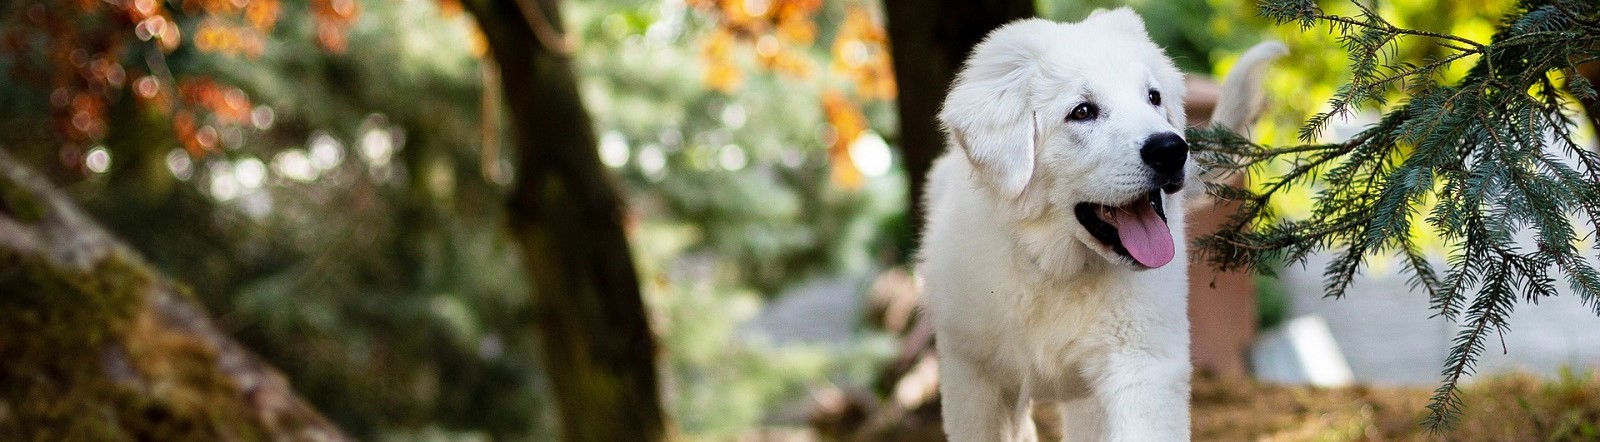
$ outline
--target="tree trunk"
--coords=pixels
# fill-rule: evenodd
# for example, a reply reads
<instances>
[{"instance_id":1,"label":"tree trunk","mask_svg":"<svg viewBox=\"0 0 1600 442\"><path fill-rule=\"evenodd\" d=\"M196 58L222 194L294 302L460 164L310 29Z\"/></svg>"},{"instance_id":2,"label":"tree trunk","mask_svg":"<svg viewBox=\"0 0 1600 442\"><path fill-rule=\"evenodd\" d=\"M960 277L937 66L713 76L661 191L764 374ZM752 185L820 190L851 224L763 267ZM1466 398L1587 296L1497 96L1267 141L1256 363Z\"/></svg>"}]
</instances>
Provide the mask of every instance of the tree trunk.
<instances>
[{"instance_id":1,"label":"tree trunk","mask_svg":"<svg viewBox=\"0 0 1600 442\"><path fill-rule=\"evenodd\" d=\"M1600 101L1593 97L1580 97L1579 102L1584 108L1593 133L1600 137ZM1593 61L1577 66L1576 74L1585 78L1592 87L1600 88L1600 61Z\"/></svg>"},{"instance_id":2,"label":"tree trunk","mask_svg":"<svg viewBox=\"0 0 1600 442\"><path fill-rule=\"evenodd\" d=\"M623 226L624 208L615 185L599 162L592 124L582 103L564 39L555 0L480 0L464 2L477 18L499 67L519 158L515 188L509 204L510 226L521 245L534 288L533 296L545 366L554 384L564 439L578 441L647 441L664 439L666 422L660 406L656 368L656 345L649 325Z\"/></svg>"},{"instance_id":3,"label":"tree trunk","mask_svg":"<svg viewBox=\"0 0 1600 442\"><path fill-rule=\"evenodd\" d=\"M908 197L910 203L907 214L913 237L908 244L914 244L923 222L923 190L928 169L944 149L944 138L936 116L952 79L970 51L988 32L1010 21L1036 15L1033 0L1003 0L986 2L955 0L885 0L888 33L899 96L900 125L899 144L910 187Z\"/></svg>"},{"instance_id":4,"label":"tree trunk","mask_svg":"<svg viewBox=\"0 0 1600 442\"><path fill-rule=\"evenodd\" d=\"M91 221L62 194L0 150L0 356L0 440L344 440L349 439L290 389L283 376L215 327L187 290L159 275L131 251Z\"/></svg>"}]
</instances>

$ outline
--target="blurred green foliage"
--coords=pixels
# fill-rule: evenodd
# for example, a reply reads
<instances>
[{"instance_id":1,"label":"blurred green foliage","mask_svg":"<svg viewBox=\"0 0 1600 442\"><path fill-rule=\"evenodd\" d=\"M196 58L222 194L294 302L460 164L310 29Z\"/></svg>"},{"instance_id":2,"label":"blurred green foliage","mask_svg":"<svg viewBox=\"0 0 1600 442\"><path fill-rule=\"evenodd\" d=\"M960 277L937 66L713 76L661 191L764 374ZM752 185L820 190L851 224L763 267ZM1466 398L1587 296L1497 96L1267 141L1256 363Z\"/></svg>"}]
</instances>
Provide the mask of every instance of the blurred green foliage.
<instances>
[{"instance_id":1,"label":"blurred green foliage","mask_svg":"<svg viewBox=\"0 0 1600 442\"><path fill-rule=\"evenodd\" d=\"M108 133L86 145L67 147L44 131L7 131L0 142L62 181L96 217L176 277L193 285L223 326L288 374L298 390L354 435L380 439L549 439L553 422L526 301L528 286L504 228L503 188L514 172L503 116L483 112L495 108L495 73L484 68L471 19L428 0L363 0L343 54L323 49L306 5L286 3L258 58L180 48L158 56L131 49L123 62L142 68L156 59L176 77L208 77L248 95L254 121L238 127L201 119L218 130L219 148L196 158L185 153L164 112L141 105L124 89L107 115ZM664 341L668 409L691 437L726 437L764 422L768 412L805 398L805 387L831 381L860 384L892 349L884 338L856 343L776 346L741 325L793 282L827 275L868 273L882 262L881 226L903 205L903 180L892 172L851 190L830 184L821 93L824 83L754 75L736 96L702 86L699 41L712 24L682 3L621 1L569 4L566 18L581 44L578 58L584 96L602 134L602 152L626 185L634 208L630 232L656 329ZM44 127L51 117L48 87L1 80L2 127ZM875 129L893 128L893 106L881 102L866 109ZM99 151L109 156L109 170L85 170L83 153ZM817 23L825 34L844 13L833 6ZM26 53L0 61L0 68L30 62ZM202 17L178 15L188 32ZM28 8L0 8L15 19ZM828 52L817 48L805 54L824 60Z\"/></svg>"},{"instance_id":2,"label":"blurred green foliage","mask_svg":"<svg viewBox=\"0 0 1600 442\"><path fill-rule=\"evenodd\" d=\"M714 254L735 266L730 276L771 295L784 285L824 271L865 268L876 259L866 245L879 237L876 227L882 219L895 215L904 202L903 179L892 174L869 182L863 190L852 190L830 185L822 96L827 87L843 80L824 77L800 79L774 74L752 74L734 96L711 90L702 81L703 60L699 42L715 24L681 3L646 3L632 6L574 3L569 6L569 20L580 24L585 49L577 55L584 78L583 93L601 131L601 152L634 192L634 204L647 212L690 224L703 233L694 251ZM882 133L894 128L892 103L878 102L866 109L873 128ZM842 8L834 7L817 16L823 33L844 16ZM827 52L815 47L807 55L826 60ZM753 65L754 59L739 59L740 64Z\"/></svg>"}]
</instances>

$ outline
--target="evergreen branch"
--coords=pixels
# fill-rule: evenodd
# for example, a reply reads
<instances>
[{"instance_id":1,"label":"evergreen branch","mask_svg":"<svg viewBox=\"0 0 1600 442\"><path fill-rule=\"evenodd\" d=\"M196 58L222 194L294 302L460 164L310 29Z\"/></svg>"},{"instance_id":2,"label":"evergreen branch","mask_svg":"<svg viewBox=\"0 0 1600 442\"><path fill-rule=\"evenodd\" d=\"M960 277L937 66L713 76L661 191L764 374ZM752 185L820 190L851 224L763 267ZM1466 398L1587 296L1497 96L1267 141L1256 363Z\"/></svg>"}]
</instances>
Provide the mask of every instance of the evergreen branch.
<instances>
[{"instance_id":1,"label":"evergreen branch","mask_svg":"<svg viewBox=\"0 0 1600 442\"><path fill-rule=\"evenodd\" d=\"M1503 326L1494 322L1497 317L1487 313L1495 311L1491 304L1497 300L1493 293L1509 292L1509 282L1510 276L1503 265L1497 265L1488 274L1489 286L1485 287L1485 293L1480 294L1469 314L1468 327L1455 337L1452 351L1447 356L1446 367L1441 374L1444 379L1441 386L1436 389L1428 407L1430 413L1423 423L1428 427L1437 430L1446 428L1459 416L1462 406L1458 388L1459 379L1474 372L1477 356L1483 351L1483 339L1490 325Z\"/></svg>"},{"instance_id":2,"label":"evergreen branch","mask_svg":"<svg viewBox=\"0 0 1600 442\"><path fill-rule=\"evenodd\" d=\"M1382 21L1382 26L1378 26L1368 22L1361 21L1348 17L1323 13L1319 11L1307 16L1311 19L1336 23L1340 23L1351 26L1376 29L1382 32L1432 38L1457 42L1471 47L1480 52L1485 49L1486 45L1458 36L1422 30L1418 30L1396 27L1386 21ZM1351 3L1356 4L1364 10L1371 12L1358 2L1352 1Z\"/></svg>"},{"instance_id":3,"label":"evergreen branch","mask_svg":"<svg viewBox=\"0 0 1600 442\"><path fill-rule=\"evenodd\" d=\"M1301 140L1312 141L1334 116L1348 115L1356 105L1385 104L1387 89L1397 84L1410 98L1385 113L1379 122L1344 142L1272 147L1257 145L1220 129L1196 129L1189 138L1208 166L1234 171L1257 170L1267 163L1286 162L1288 170L1249 189L1208 184L1211 194L1243 202L1219 232L1196 241L1210 263L1224 269L1250 268L1270 274L1276 264L1300 262L1320 250L1336 254L1324 270L1325 296L1343 297L1370 255L1388 252L1402 257L1410 286L1427 292L1434 316L1463 325L1453 342L1426 423L1437 431L1452 422L1462 406L1457 384L1471 373L1490 333L1503 334L1516 301L1533 302L1558 294L1553 272L1562 273L1571 290L1600 316L1600 271L1577 250L1578 233L1569 217L1577 216L1596 236L1600 229L1600 156L1573 140L1574 120L1565 112L1572 97L1595 97L1593 85L1569 73L1578 65L1600 59L1600 5L1587 0L1524 0L1485 44L1462 37L1395 26L1367 5L1356 3L1356 16L1325 14L1313 0L1265 0L1260 13L1282 24L1296 21L1304 28L1328 24L1351 59L1351 77L1328 102L1329 110L1310 117L1300 131ZM1314 186L1314 211L1304 220L1279 219L1272 204L1287 188ZM1404 38L1425 38L1456 53L1417 65L1397 61L1396 43ZM1450 245L1441 275L1410 235L1415 222L1424 222ZM1435 82L1443 66L1479 54L1464 78L1446 87ZM1525 253L1515 239L1531 228L1537 247ZM1550 73L1566 72L1572 96L1561 93ZM1420 220L1416 220L1428 200L1436 205ZM1562 152L1573 161L1565 162L1553 152Z\"/></svg>"},{"instance_id":4,"label":"evergreen branch","mask_svg":"<svg viewBox=\"0 0 1600 442\"><path fill-rule=\"evenodd\" d=\"M1435 316L1443 318L1454 323L1460 311L1459 303L1465 300L1463 293L1470 288L1476 286L1481 280L1479 269L1475 264L1487 261L1489 257L1487 247L1482 241L1469 241L1463 243L1460 253L1452 254L1449 258L1452 269L1448 274L1444 282L1445 289L1439 296L1431 301L1431 308L1438 311ZM1467 216L1464 230L1471 232L1482 232L1485 228L1482 217L1478 215Z\"/></svg>"},{"instance_id":5,"label":"evergreen branch","mask_svg":"<svg viewBox=\"0 0 1600 442\"><path fill-rule=\"evenodd\" d=\"M1587 25L1592 28L1600 28L1600 17L1587 17L1577 11L1574 10L1564 2L1557 1L1550 4L1569 18L1581 24Z\"/></svg>"},{"instance_id":6,"label":"evergreen branch","mask_svg":"<svg viewBox=\"0 0 1600 442\"><path fill-rule=\"evenodd\" d=\"M1426 257L1409 237L1401 237L1401 256L1405 259L1406 267L1412 274L1408 279L1408 284L1413 290L1422 289L1428 293L1430 300L1438 299L1443 292L1442 284L1435 270Z\"/></svg>"},{"instance_id":7,"label":"evergreen branch","mask_svg":"<svg viewBox=\"0 0 1600 442\"><path fill-rule=\"evenodd\" d=\"M1427 64L1419 67L1400 71L1383 77L1373 81L1365 83L1367 86L1375 88L1396 81L1411 77L1418 76L1424 73L1431 72L1452 62L1474 55L1478 55L1482 52L1468 50ZM1441 46L1449 47L1456 50L1454 47L1441 44Z\"/></svg>"}]
</instances>

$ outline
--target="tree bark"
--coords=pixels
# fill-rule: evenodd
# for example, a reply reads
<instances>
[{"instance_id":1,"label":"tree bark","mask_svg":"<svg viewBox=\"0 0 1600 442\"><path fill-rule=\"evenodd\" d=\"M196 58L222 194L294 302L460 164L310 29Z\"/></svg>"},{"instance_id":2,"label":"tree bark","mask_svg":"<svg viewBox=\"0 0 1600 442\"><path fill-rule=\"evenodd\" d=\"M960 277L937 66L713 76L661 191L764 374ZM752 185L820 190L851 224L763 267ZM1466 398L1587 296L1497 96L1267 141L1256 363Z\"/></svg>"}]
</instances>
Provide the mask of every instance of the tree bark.
<instances>
[{"instance_id":1,"label":"tree bark","mask_svg":"<svg viewBox=\"0 0 1600 442\"><path fill-rule=\"evenodd\" d=\"M1579 102L1583 106L1593 133L1600 137L1600 100L1590 97L1580 97ZM1580 76L1584 77L1592 87L1600 88L1600 61L1593 61L1578 65L1575 73Z\"/></svg>"},{"instance_id":2,"label":"tree bark","mask_svg":"<svg viewBox=\"0 0 1600 442\"><path fill-rule=\"evenodd\" d=\"M970 51L990 31L1010 21L1036 15L1033 0L1003 0L984 2L957 0L884 0L888 32L899 97L900 127L899 144L909 184L908 231L913 236L908 243L914 246L923 222L923 190L928 169L944 149L944 137L936 116L951 81Z\"/></svg>"},{"instance_id":3,"label":"tree bark","mask_svg":"<svg viewBox=\"0 0 1600 442\"><path fill-rule=\"evenodd\" d=\"M188 291L158 274L138 256L90 220L69 199L0 150L0 356L0 440L347 440L346 436L291 390L283 376L215 327Z\"/></svg>"},{"instance_id":4,"label":"tree bark","mask_svg":"<svg viewBox=\"0 0 1600 442\"><path fill-rule=\"evenodd\" d=\"M464 2L479 21L498 66L520 162L509 204L510 227L520 244L533 285L533 297L545 366L552 380L559 409L563 438L576 441L651 441L665 438L666 420L660 405L656 367L657 346L651 331L623 227L624 207L615 185L599 160L591 121L582 103L561 28L556 0L481 0Z\"/></svg>"}]
</instances>

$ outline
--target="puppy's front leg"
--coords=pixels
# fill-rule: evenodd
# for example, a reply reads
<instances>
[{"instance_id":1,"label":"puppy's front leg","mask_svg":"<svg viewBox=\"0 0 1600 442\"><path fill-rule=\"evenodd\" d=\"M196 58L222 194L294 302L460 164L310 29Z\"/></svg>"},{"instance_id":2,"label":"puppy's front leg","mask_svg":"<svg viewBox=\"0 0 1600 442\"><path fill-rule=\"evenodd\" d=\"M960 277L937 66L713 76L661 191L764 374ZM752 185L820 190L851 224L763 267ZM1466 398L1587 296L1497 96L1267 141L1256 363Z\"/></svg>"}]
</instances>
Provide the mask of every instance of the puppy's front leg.
<instances>
[{"instance_id":1,"label":"puppy's front leg","mask_svg":"<svg viewBox=\"0 0 1600 442\"><path fill-rule=\"evenodd\" d=\"M1106 417L1101 403L1096 397L1088 396L1063 402L1061 407L1063 426L1063 442L1100 442L1106 439Z\"/></svg>"},{"instance_id":2,"label":"puppy's front leg","mask_svg":"<svg viewBox=\"0 0 1600 442\"><path fill-rule=\"evenodd\" d=\"M1006 441L1033 442L1038 438L1025 401L1019 409L1016 387L1005 388L976 365L957 356L941 356L939 365L942 379L940 384L942 413L947 440L958 442Z\"/></svg>"},{"instance_id":3,"label":"puppy's front leg","mask_svg":"<svg viewBox=\"0 0 1600 442\"><path fill-rule=\"evenodd\" d=\"M1190 439L1190 397L1189 384L1191 367L1185 358L1163 357L1144 352L1130 351L1108 357L1106 366L1093 386L1094 395L1103 406L1106 441L1186 441Z\"/></svg>"}]
</instances>

